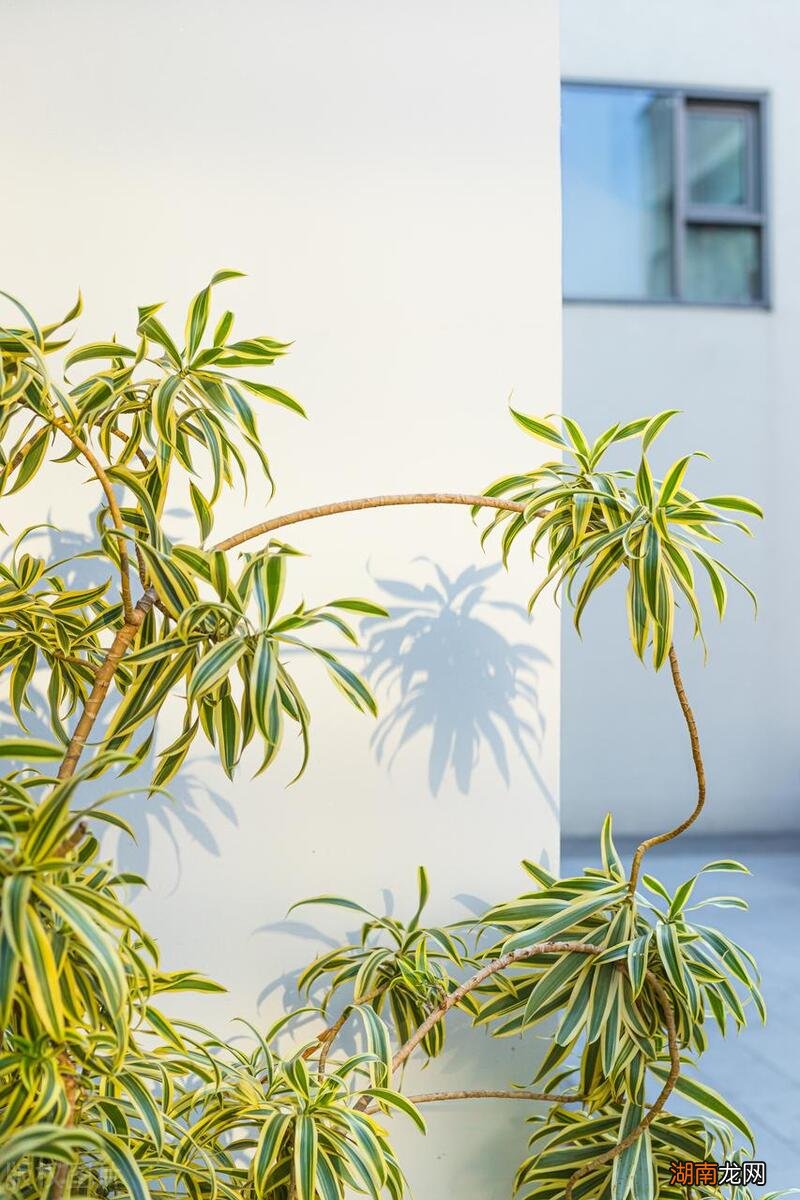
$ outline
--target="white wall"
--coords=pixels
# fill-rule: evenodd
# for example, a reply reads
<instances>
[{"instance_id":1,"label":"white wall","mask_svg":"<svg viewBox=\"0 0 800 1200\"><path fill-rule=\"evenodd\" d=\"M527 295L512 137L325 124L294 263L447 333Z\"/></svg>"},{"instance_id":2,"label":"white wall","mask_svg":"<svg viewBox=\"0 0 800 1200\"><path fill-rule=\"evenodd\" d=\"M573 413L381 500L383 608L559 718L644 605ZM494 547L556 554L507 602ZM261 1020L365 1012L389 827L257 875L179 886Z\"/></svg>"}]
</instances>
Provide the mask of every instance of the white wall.
<instances>
[{"instance_id":1,"label":"white wall","mask_svg":"<svg viewBox=\"0 0 800 1200\"><path fill-rule=\"evenodd\" d=\"M180 328L183 304L219 265L247 269L249 278L226 293L243 329L296 339L293 353L273 376L309 406L310 424L270 410L261 424L279 485L269 513L350 496L421 489L479 490L496 475L536 460L536 448L513 430L504 405L511 389L522 408L559 408L560 372L557 18L555 0L483 2L348 0L56 4L39 2L5 5L4 142L4 286L47 315L65 309L79 283L88 305L80 338L131 332L136 304L169 297ZM436 796L428 785L429 731L401 751L391 773L374 759L369 721L351 712L325 679L303 670L314 717L312 763L302 782L284 790L298 760L291 747L269 775L252 782L244 769L232 787L209 758L196 755L176 809L134 798L128 806L141 836L133 862L149 859L150 891L138 901L142 917L159 935L167 962L199 966L228 984L229 996L193 1003L195 1017L221 1026L237 1012L267 1022L282 1011L293 971L324 947L321 941L270 927L297 898L316 892L345 892L379 908L388 887L402 913L412 901L416 863L430 867L438 920L465 916L461 893L491 900L518 888L520 857L557 854L559 659L557 614L544 608L531 627L503 608L475 610L504 640L535 645L544 655L537 678L544 732L530 769L504 729L511 783L505 785L484 741L464 795L449 769ZM297 564L292 588L310 599L381 593L372 576L427 582L430 558L452 576L472 563L485 565L466 509L406 510L351 515L292 530L292 541L311 556ZM428 1143L405 1137L416 1196L505 1197L525 1140L522 1110L499 1105L468 1108L457 1131L455 1112L433 1112ZM459 1037L459 1049L435 1077L497 1084L530 1077L531 1050ZM37 490L40 503L61 524L87 532L94 499L73 471L71 490L54 474ZM239 493L224 500L217 528L223 535L266 515L266 500L257 487L246 504ZM531 584L522 554L513 574L490 580L487 599L525 601ZM9 530L32 519L28 493L1 518ZM349 924L322 914L318 925L339 938ZM517 718L536 717L518 702ZM398 696L380 696L388 712Z\"/></svg>"},{"instance_id":2,"label":"white wall","mask_svg":"<svg viewBox=\"0 0 800 1200\"><path fill-rule=\"evenodd\" d=\"M755 626L747 597L733 594L723 627L709 617L710 662L704 669L700 652L683 630L679 645L688 694L697 711L709 776L709 804L695 832L775 832L797 827L800 755L797 730L799 653L796 599L798 581L795 448L800 424L797 401L797 332L800 325L800 230L796 219L800 182L800 9L794 0L651 0L646 5L630 0L564 0L562 7L562 72L565 77L761 89L770 91L769 189L771 194L773 306L771 311L567 304L564 318L565 410L596 431L612 422L674 406L685 411L659 442L658 462L668 464L682 448L709 450L714 461L692 469L699 490L748 493L765 505L766 519L752 544L733 536L724 557L760 594L760 616ZM569 833L595 833L605 809L613 809L619 827L630 832L666 828L689 809L694 786L686 736L669 681L642 669L628 649L623 595L611 586L598 596L580 643L565 621L564 648L562 779L564 830Z\"/></svg>"}]
</instances>

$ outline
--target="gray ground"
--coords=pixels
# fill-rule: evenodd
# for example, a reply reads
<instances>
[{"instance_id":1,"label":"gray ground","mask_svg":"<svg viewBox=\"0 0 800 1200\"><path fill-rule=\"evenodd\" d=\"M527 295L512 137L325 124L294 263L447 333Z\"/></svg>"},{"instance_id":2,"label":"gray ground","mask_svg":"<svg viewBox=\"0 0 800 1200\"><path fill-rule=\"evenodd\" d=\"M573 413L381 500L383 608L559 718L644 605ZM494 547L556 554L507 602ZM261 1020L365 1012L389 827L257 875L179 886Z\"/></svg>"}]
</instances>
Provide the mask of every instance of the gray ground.
<instances>
[{"instance_id":1,"label":"gray ground","mask_svg":"<svg viewBox=\"0 0 800 1200\"><path fill-rule=\"evenodd\" d=\"M757 1138L757 1157L766 1161L769 1190L800 1186L800 940L797 933L800 915L800 835L758 839L685 837L678 843L655 848L648 856L646 870L661 879L670 890L709 860L734 857L748 866L753 876L710 874L698 898L718 894L739 894L750 902L750 911L709 908L702 911L703 923L717 926L755 955L761 969L769 1019L766 1028L754 1023L736 1037L733 1033L723 1040L714 1026L710 1029L709 1050L703 1061L703 1078L745 1114ZM597 843L581 840L567 840L562 848L562 875L575 874L598 859ZM619 838L618 849L629 860L632 843Z\"/></svg>"}]
</instances>

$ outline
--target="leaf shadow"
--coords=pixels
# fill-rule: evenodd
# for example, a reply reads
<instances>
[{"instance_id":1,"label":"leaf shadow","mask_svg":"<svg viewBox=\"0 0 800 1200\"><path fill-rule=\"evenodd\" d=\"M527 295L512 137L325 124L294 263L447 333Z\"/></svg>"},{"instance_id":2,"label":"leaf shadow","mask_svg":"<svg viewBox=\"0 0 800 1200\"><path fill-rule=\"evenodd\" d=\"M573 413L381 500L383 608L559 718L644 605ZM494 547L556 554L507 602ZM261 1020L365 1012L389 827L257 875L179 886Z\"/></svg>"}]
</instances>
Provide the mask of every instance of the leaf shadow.
<instances>
[{"instance_id":1,"label":"leaf shadow","mask_svg":"<svg viewBox=\"0 0 800 1200\"><path fill-rule=\"evenodd\" d=\"M530 628L528 613L522 606L490 598L487 584L502 569L498 563L481 568L472 565L452 577L430 559L417 559L428 565L428 579L416 584L392 578L375 578L390 613L389 619L366 618L360 625L364 636L363 671L371 686L382 691L384 713L373 734L372 744L377 760L391 767L403 749L419 735L429 735L428 780L433 796L438 793L446 776L452 776L460 793L467 795L474 771L484 750L488 750L505 785L510 786L509 749L514 747L553 813L556 803L539 767L546 720L541 702L540 671L551 659L527 637L512 641L491 619L493 612L509 613Z\"/></svg>"}]
</instances>

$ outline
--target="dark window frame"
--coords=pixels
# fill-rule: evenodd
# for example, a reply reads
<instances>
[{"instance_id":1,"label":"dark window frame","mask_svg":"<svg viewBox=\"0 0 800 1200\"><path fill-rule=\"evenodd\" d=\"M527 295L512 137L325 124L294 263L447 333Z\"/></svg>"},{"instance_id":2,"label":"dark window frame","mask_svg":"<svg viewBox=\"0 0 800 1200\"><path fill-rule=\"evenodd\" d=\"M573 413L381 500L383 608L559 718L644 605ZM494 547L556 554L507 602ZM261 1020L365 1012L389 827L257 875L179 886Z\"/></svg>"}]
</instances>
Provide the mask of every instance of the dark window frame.
<instances>
[{"instance_id":1,"label":"dark window frame","mask_svg":"<svg viewBox=\"0 0 800 1200\"><path fill-rule=\"evenodd\" d=\"M772 308L771 226L769 179L769 93L761 90L657 84L645 81L564 77L560 86L576 89L643 90L671 100L673 108L673 176L674 180L672 256L673 295L668 297L607 297L564 294L562 299L568 304L674 307L727 308L750 310ZM752 147L749 186L753 206L723 206L689 203L687 183L687 114L692 105L712 109L716 106L727 112L738 108L753 120L756 137ZM725 301L688 299L682 295L686 229L693 225L728 226L760 229L760 271L761 295L755 299Z\"/></svg>"}]
</instances>

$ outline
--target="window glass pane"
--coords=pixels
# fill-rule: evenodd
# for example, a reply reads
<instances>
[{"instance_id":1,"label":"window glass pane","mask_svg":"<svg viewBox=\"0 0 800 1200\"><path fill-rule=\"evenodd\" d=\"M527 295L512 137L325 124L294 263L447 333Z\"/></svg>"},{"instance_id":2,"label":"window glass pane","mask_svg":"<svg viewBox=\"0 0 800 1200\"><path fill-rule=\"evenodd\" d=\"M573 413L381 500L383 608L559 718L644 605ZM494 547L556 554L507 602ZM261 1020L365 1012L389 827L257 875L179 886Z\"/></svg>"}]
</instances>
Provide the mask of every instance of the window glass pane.
<instances>
[{"instance_id":1,"label":"window glass pane","mask_svg":"<svg viewBox=\"0 0 800 1200\"><path fill-rule=\"evenodd\" d=\"M758 229L723 226L690 225L686 230L685 255L685 293L688 300L706 302L752 302L761 299L760 258L760 233Z\"/></svg>"},{"instance_id":2,"label":"window glass pane","mask_svg":"<svg viewBox=\"0 0 800 1200\"><path fill-rule=\"evenodd\" d=\"M565 296L602 299L665 299L672 295L672 101L650 90L568 86L563 90L562 137L564 228L564 288Z\"/></svg>"},{"instance_id":3,"label":"window glass pane","mask_svg":"<svg viewBox=\"0 0 800 1200\"><path fill-rule=\"evenodd\" d=\"M748 137L750 123L745 113L728 113L695 107L688 110L687 139L687 169L690 203L735 206L750 205L749 184L749 156Z\"/></svg>"}]
</instances>

